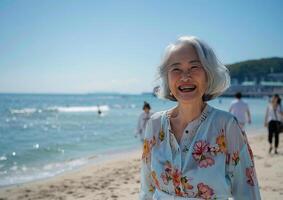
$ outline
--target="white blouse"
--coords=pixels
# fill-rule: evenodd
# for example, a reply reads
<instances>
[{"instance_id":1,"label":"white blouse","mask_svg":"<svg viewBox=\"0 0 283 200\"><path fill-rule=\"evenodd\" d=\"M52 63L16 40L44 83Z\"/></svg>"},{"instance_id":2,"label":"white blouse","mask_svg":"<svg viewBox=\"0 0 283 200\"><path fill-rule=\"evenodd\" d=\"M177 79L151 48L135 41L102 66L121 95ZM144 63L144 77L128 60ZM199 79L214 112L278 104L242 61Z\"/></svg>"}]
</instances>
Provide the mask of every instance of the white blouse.
<instances>
[{"instance_id":1,"label":"white blouse","mask_svg":"<svg viewBox=\"0 0 283 200\"><path fill-rule=\"evenodd\" d=\"M275 110L272 105L273 104L269 104L266 111L267 118L267 122L270 122L271 120L280 121L282 120L281 111L281 107L279 106L277 106Z\"/></svg>"}]
</instances>

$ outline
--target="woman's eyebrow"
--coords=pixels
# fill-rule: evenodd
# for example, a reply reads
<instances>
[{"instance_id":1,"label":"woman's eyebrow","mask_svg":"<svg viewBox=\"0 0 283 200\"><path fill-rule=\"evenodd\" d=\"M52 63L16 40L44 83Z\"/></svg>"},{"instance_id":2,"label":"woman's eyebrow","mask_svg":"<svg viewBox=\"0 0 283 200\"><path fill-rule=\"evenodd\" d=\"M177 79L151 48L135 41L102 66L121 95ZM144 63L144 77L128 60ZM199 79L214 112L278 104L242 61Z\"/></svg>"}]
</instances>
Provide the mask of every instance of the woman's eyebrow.
<instances>
[{"instance_id":1,"label":"woman's eyebrow","mask_svg":"<svg viewBox=\"0 0 283 200\"><path fill-rule=\"evenodd\" d=\"M190 64L195 63L202 63L198 60L193 60L189 61Z\"/></svg>"},{"instance_id":2,"label":"woman's eyebrow","mask_svg":"<svg viewBox=\"0 0 283 200\"><path fill-rule=\"evenodd\" d=\"M181 63L178 62L168 65L168 67L176 66L181 65ZM196 63L202 63L198 60L192 60L187 63L191 64Z\"/></svg>"},{"instance_id":3,"label":"woman's eyebrow","mask_svg":"<svg viewBox=\"0 0 283 200\"><path fill-rule=\"evenodd\" d=\"M169 67L176 66L180 65L182 63L172 63L174 64L170 64Z\"/></svg>"}]
</instances>

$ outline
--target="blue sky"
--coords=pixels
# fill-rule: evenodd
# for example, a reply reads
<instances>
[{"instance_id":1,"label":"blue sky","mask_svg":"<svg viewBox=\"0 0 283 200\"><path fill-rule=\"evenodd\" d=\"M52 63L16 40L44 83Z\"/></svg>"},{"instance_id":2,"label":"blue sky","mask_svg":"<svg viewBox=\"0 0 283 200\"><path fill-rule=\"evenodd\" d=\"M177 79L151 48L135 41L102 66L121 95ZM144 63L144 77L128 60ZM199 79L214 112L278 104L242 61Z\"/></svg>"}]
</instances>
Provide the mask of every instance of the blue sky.
<instances>
[{"instance_id":1,"label":"blue sky","mask_svg":"<svg viewBox=\"0 0 283 200\"><path fill-rule=\"evenodd\" d=\"M135 93L146 91L151 91L155 83L156 71L165 47L179 36L186 35L196 35L211 45L222 62L228 64L249 59L278 56L283 58L283 1L277 0L248 0L227 1L223 0L179 0L175 1L153 0L136 1L130 0L105 0L101 1L71 0L45 0L41 1L33 0L18 1L0 0L0 92L41 93L69 93L112 92Z\"/></svg>"}]
</instances>

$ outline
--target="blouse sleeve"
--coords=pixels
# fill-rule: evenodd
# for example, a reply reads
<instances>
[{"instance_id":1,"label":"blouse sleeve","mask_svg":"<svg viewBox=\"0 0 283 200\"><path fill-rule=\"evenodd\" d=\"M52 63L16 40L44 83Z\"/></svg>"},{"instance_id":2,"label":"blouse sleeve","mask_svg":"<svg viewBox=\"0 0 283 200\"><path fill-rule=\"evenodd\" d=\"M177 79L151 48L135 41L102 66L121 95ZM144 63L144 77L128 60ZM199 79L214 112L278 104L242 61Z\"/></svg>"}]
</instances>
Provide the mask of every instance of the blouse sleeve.
<instances>
[{"instance_id":1,"label":"blouse sleeve","mask_svg":"<svg viewBox=\"0 0 283 200\"><path fill-rule=\"evenodd\" d=\"M154 194L155 189L152 178L151 173L151 151L152 147L154 144L154 139L152 131L153 130L152 125L152 120L150 119L147 124L145 132L145 137L143 147L142 157L141 170L141 183L140 196L140 200L152 200L153 192Z\"/></svg>"},{"instance_id":2,"label":"blouse sleeve","mask_svg":"<svg viewBox=\"0 0 283 200\"><path fill-rule=\"evenodd\" d=\"M248 143L247 137L244 132L242 132L238 124L235 119L231 119L227 126L226 134L227 140L226 168L226 177L230 180L231 186L232 191L231 192L235 200L257 200L261 199L260 196L258 183L256 175L255 168L252 151Z\"/></svg>"}]
</instances>

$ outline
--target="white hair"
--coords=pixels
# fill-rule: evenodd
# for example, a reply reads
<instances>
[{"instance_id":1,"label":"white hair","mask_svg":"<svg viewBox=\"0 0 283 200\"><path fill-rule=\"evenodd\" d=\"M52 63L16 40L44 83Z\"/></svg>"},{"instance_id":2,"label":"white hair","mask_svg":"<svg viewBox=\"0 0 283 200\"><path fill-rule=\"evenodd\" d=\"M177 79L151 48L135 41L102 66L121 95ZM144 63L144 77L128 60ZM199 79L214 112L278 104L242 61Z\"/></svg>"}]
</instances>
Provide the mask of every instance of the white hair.
<instances>
[{"instance_id":1,"label":"white hair","mask_svg":"<svg viewBox=\"0 0 283 200\"><path fill-rule=\"evenodd\" d=\"M207 44L196 37L192 36L182 36L173 44L168 45L166 49L165 48L165 53L163 58L161 64L158 69L158 76L162 83L160 87L159 94L158 94L161 98L165 98L173 101L177 101L174 96L170 95L170 91L168 83L168 61L172 53L177 47L184 46L193 46L197 53L201 63L203 66L207 76L207 88L203 97L203 100L206 101L213 99L222 94L230 85L230 77L228 69L218 60L216 56L211 47L210 48Z\"/></svg>"}]
</instances>

